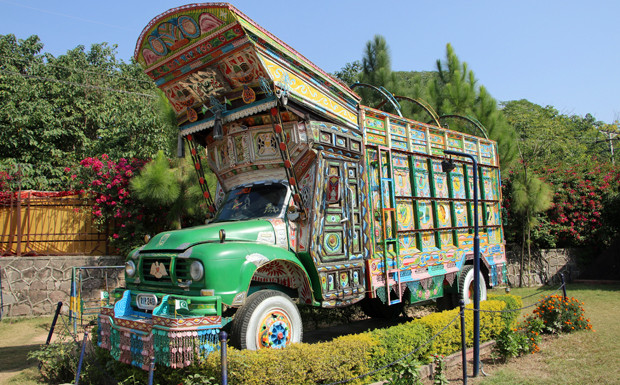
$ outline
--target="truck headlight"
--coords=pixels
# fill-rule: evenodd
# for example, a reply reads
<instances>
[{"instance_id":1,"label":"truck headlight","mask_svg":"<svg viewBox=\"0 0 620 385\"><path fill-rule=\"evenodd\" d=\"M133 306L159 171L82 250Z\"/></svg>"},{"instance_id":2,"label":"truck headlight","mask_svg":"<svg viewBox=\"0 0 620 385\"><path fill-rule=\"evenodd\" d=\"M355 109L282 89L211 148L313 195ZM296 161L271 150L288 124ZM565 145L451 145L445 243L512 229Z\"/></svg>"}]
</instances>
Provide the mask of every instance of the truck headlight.
<instances>
[{"instance_id":1,"label":"truck headlight","mask_svg":"<svg viewBox=\"0 0 620 385\"><path fill-rule=\"evenodd\" d=\"M198 281L202 279L204 275L204 268L201 262L199 261L193 261L190 267L190 274L193 281Z\"/></svg>"},{"instance_id":2,"label":"truck headlight","mask_svg":"<svg viewBox=\"0 0 620 385\"><path fill-rule=\"evenodd\" d=\"M132 277L135 275L136 271L136 266L134 262L130 260L130 261L125 262L125 273L128 275L126 276Z\"/></svg>"}]
</instances>

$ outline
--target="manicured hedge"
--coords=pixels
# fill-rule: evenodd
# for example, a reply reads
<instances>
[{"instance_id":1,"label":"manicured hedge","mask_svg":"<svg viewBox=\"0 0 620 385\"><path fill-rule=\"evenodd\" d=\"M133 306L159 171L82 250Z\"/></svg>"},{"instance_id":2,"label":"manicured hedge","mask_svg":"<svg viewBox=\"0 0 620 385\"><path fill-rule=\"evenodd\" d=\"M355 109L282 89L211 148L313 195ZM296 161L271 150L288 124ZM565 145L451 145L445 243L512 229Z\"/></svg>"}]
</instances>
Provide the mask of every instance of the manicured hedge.
<instances>
[{"instance_id":1,"label":"manicured hedge","mask_svg":"<svg viewBox=\"0 0 620 385\"><path fill-rule=\"evenodd\" d=\"M506 303L506 312L502 313L501 316L504 321L506 327L512 329L517 325L518 319L520 312L514 310L523 308L523 302L521 297L508 294L502 295L492 295L488 295L488 300L495 300L502 301Z\"/></svg>"},{"instance_id":2,"label":"manicured hedge","mask_svg":"<svg viewBox=\"0 0 620 385\"><path fill-rule=\"evenodd\" d=\"M312 344L295 344L283 350L240 351L229 347L228 362L228 379L231 384L242 385L311 384L326 384L356 377L395 361L419 347L417 353L409 355L408 360L428 362L430 354L438 354L447 355L460 350L460 321L458 315L459 309L436 313L386 329L380 329L358 334L340 337L328 342ZM492 339L509 325L513 325L519 313L501 313L496 311L520 308L521 299L510 295L502 295L481 303L480 324L480 342ZM220 378L220 360L218 354L213 354L200 364L187 369L187 373L200 373L206 377ZM473 338L473 311L467 309L465 313L466 319L467 343L471 346ZM422 345L448 324L454 319L452 323L430 343ZM373 376L375 379L388 377L389 368ZM368 383L369 377L347 383L351 384L361 384Z\"/></svg>"},{"instance_id":3,"label":"manicured hedge","mask_svg":"<svg viewBox=\"0 0 620 385\"><path fill-rule=\"evenodd\" d=\"M454 309L431 314L411 322L413 324L422 325L427 328L428 333L427 340L445 328L431 343L430 354L448 355L461 349L461 339L459 309ZM502 317L502 313L492 313L486 311L501 311L505 309L506 305L505 301L493 300L480 302L480 341L492 340L506 326ZM466 306L465 316L466 334L466 341L468 346L472 346L473 342L473 303Z\"/></svg>"},{"instance_id":4,"label":"manicured hedge","mask_svg":"<svg viewBox=\"0 0 620 385\"><path fill-rule=\"evenodd\" d=\"M230 384L257 385L273 385L288 384L292 385L311 384L323 384L335 382L351 378L370 371L371 354L376 351L379 345L377 339L372 337L371 333L360 334L339 337L331 341L313 344L294 344L282 350L261 350L257 351L239 350L229 348L228 355L228 378ZM220 377L220 360L219 355L213 354L199 366L198 372L207 376ZM347 383L357 385L369 382L360 380Z\"/></svg>"}]
</instances>

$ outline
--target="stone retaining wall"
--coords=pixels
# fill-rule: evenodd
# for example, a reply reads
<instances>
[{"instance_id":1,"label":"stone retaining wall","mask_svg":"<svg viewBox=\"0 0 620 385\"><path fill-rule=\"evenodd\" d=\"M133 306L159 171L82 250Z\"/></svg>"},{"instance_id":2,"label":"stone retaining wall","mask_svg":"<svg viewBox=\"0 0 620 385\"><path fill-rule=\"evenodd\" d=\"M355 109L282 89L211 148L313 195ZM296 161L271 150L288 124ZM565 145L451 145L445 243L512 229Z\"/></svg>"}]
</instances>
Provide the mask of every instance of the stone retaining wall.
<instances>
[{"instance_id":1,"label":"stone retaining wall","mask_svg":"<svg viewBox=\"0 0 620 385\"><path fill-rule=\"evenodd\" d=\"M0 257L0 264L2 299L2 317L34 316L54 314L58 302L63 301L63 314L69 311L71 280L73 267L92 266L122 266L125 258L114 256L45 256L43 257ZM105 271L107 271L107 279L108 289L124 285L123 270L100 269L94 270L83 270L82 295L85 300L99 299L100 292L106 286Z\"/></svg>"},{"instance_id":2,"label":"stone retaining wall","mask_svg":"<svg viewBox=\"0 0 620 385\"><path fill-rule=\"evenodd\" d=\"M578 278L582 272L578 264L578 260L586 253L586 250L578 249L557 249L535 250L533 248L530 272L524 271L523 286L559 285L561 282L560 273L564 274L565 281L568 282ZM514 246L507 246L508 274L508 279L510 286L519 286L521 248ZM527 267L527 252L526 250L525 263Z\"/></svg>"},{"instance_id":3,"label":"stone retaining wall","mask_svg":"<svg viewBox=\"0 0 620 385\"><path fill-rule=\"evenodd\" d=\"M70 256L62 257L55 256L51 257L0 257L0 266L3 302L2 317L52 315L59 301L63 301L63 313L68 311L70 295L72 268L84 266L119 266L124 264L124 258L115 256ZM559 273L563 271L566 281L577 279L582 272L576 262L583 251L576 249L551 249L533 251L531 271L524 278L524 285L537 286L546 284L560 285ZM105 280L102 271L90 270L85 272L82 286L84 299L98 299L99 293L105 286ZM510 286L519 286L519 271L520 249L508 246L508 278ZM122 269L115 274L108 272L108 289L124 285Z\"/></svg>"}]
</instances>

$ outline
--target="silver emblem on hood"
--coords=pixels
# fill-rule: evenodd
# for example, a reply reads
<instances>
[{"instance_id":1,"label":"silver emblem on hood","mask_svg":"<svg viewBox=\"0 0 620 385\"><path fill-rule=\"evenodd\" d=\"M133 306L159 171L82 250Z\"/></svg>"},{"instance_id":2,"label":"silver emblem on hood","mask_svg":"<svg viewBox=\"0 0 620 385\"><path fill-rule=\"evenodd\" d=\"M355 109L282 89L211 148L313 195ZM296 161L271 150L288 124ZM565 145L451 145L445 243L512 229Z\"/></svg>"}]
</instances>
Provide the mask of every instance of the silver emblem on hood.
<instances>
[{"instance_id":1,"label":"silver emblem on hood","mask_svg":"<svg viewBox=\"0 0 620 385\"><path fill-rule=\"evenodd\" d=\"M167 272L164 264L162 263L156 262L151 265L150 272L150 274L154 276L159 279L163 277L164 276L168 276L168 272Z\"/></svg>"}]
</instances>

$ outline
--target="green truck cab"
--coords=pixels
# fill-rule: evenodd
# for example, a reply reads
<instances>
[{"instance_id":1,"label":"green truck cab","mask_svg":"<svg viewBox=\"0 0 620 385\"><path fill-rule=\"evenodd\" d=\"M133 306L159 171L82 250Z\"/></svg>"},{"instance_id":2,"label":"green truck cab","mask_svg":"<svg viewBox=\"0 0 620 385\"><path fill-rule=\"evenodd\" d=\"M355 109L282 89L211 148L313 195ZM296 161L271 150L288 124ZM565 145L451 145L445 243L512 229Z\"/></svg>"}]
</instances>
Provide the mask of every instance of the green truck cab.
<instances>
[{"instance_id":1,"label":"green truck cab","mask_svg":"<svg viewBox=\"0 0 620 385\"><path fill-rule=\"evenodd\" d=\"M474 187L480 190L478 209L480 235L482 299L486 297L486 287L505 283L505 250L501 222L501 193L497 147L493 141L430 125L361 105L359 96L229 4L193 4L169 10L150 21L137 42L135 58L168 98L177 115L180 136L190 148L204 196L215 215L206 225L158 234L126 257L126 287L117 290L115 305L102 308L99 318L99 345L110 350L115 359L147 369L152 357L157 364L180 368L219 348L218 333L223 328L229 329L233 345L246 349L279 348L302 341L303 331L298 306L342 307L360 303L369 316L397 314L404 304L434 301L453 302L458 296L468 300L473 289ZM447 172L441 167L445 150L464 152L478 158L478 179L473 179L473 164L464 157L453 157L454 170ZM209 191L204 179L201 156L218 178L217 192Z\"/></svg>"}]
</instances>

